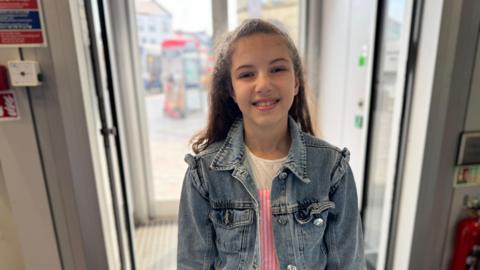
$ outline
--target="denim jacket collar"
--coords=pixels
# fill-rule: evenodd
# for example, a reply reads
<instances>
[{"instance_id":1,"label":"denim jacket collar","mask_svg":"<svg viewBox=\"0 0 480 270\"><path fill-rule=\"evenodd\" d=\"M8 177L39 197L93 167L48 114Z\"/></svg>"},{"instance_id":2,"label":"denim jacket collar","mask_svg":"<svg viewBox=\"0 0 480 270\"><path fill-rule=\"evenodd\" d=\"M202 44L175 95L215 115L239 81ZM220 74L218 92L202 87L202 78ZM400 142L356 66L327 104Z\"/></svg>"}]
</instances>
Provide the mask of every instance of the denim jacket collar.
<instances>
[{"instance_id":1,"label":"denim jacket collar","mask_svg":"<svg viewBox=\"0 0 480 270\"><path fill-rule=\"evenodd\" d=\"M244 163L245 150L244 141L243 123L242 118L238 118L233 123L223 144L215 156L210 166L211 169L220 171L236 169ZM292 142L290 148L287 159L284 165L287 168L301 180L306 183L310 183L307 173L306 146L302 132L293 118L289 116L289 130Z\"/></svg>"}]
</instances>

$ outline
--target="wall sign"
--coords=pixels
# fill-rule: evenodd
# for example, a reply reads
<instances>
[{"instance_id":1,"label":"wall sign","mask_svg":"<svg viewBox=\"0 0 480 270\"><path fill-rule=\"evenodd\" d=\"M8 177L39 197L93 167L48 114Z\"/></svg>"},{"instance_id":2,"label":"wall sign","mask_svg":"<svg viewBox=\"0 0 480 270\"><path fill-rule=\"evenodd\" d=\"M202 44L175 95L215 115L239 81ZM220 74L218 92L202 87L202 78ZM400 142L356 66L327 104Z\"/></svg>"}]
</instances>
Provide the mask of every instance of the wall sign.
<instances>
[{"instance_id":1,"label":"wall sign","mask_svg":"<svg viewBox=\"0 0 480 270\"><path fill-rule=\"evenodd\" d=\"M3 121L17 120L20 119L20 118L14 91L0 91L0 122Z\"/></svg>"},{"instance_id":2,"label":"wall sign","mask_svg":"<svg viewBox=\"0 0 480 270\"><path fill-rule=\"evenodd\" d=\"M455 176L454 187L467 186L476 186L480 185L480 165L468 165L466 166L457 166L455 170Z\"/></svg>"},{"instance_id":3,"label":"wall sign","mask_svg":"<svg viewBox=\"0 0 480 270\"><path fill-rule=\"evenodd\" d=\"M42 17L41 6L38 0L0 0L0 47L38 47L47 45L46 41L45 30Z\"/></svg>"},{"instance_id":4,"label":"wall sign","mask_svg":"<svg viewBox=\"0 0 480 270\"><path fill-rule=\"evenodd\" d=\"M459 148L457 160L457 165L473 165L477 164L480 165L480 130L475 132L465 132L461 135Z\"/></svg>"}]
</instances>

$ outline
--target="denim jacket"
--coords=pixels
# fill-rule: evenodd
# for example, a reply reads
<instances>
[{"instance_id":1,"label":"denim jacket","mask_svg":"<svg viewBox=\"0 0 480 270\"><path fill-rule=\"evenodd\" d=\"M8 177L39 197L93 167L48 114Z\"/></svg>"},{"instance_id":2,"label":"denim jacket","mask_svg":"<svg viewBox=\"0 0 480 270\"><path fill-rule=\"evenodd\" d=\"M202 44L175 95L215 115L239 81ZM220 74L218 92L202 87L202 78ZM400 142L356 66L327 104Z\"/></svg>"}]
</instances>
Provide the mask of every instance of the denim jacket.
<instances>
[{"instance_id":1,"label":"denim jacket","mask_svg":"<svg viewBox=\"0 0 480 270\"><path fill-rule=\"evenodd\" d=\"M302 132L294 120L289 118L289 130L292 142L287 159L279 173L273 179L271 193L272 219L275 246L280 269L294 270L307 269L365 269L362 230L358 210L356 188L351 169L348 164L349 154L347 149L341 150L321 140ZM232 125L226 139L210 146L196 156L187 155L185 159L189 165L183 184L180 204L177 270L221 269L260 269L259 215L259 201L255 184L249 172L245 155L242 120L238 119Z\"/></svg>"}]
</instances>

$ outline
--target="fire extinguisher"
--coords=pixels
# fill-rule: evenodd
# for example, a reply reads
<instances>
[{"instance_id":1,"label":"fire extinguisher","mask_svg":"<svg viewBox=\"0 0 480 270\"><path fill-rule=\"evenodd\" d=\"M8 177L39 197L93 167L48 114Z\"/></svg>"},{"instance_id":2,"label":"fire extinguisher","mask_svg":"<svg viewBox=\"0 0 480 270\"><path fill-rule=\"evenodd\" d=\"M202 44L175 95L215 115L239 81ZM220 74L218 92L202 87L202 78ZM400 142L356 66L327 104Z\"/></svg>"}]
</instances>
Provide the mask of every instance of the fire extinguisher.
<instances>
[{"instance_id":1,"label":"fire extinguisher","mask_svg":"<svg viewBox=\"0 0 480 270\"><path fill-rule=\"evenodd\" d=\"M480 269L480 211L478 203L475 203L475 206L469 205L471 215L459 221L457 228L455 239L455 245L454 252L451 263L451 270L475 270Z\"/></svg>"}]
</instances>

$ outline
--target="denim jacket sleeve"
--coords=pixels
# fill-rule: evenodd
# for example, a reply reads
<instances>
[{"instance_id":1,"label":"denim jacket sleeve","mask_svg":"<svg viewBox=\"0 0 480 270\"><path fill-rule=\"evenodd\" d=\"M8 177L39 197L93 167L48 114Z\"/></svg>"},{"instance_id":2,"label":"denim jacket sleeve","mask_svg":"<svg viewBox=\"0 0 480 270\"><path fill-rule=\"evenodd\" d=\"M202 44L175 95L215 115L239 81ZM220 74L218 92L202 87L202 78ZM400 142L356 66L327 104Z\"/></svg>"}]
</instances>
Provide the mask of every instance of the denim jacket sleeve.
<instances>
[{"instance_id":1,"label":"denim jacket sleeve","mask_svg":"<svg viewBox=\"0 0 480 270\"><path fill-rule=\"evenodd\" d=\"M183 184L180 202L179 216L178 225L179 223L177 255L177 269L184 270L213 269L213 265L216 252L213 240L213 228L208 216L210 208L208 200L208 192L199 172L198 161L190 155L186 155L185 159L189 164Z\"/></svg>"},{"instance_id":2,"label":"denim jacket sleeve","mask_svg":"<svg viewBox=\"0 0 480 270\"><path fill-rule=\"evenodd\" d=\"M330 219L326 234L326 238L328 249L328 256L327 269L366 269L364 254L363 238L361 221L358 210L357 195L354 179L351 169L348 163L349 157L348 149L344 149L337 165L332 174L332 185L330 193L330 198L335 204L335 208Z\"/></svg>"}]
</instances>

